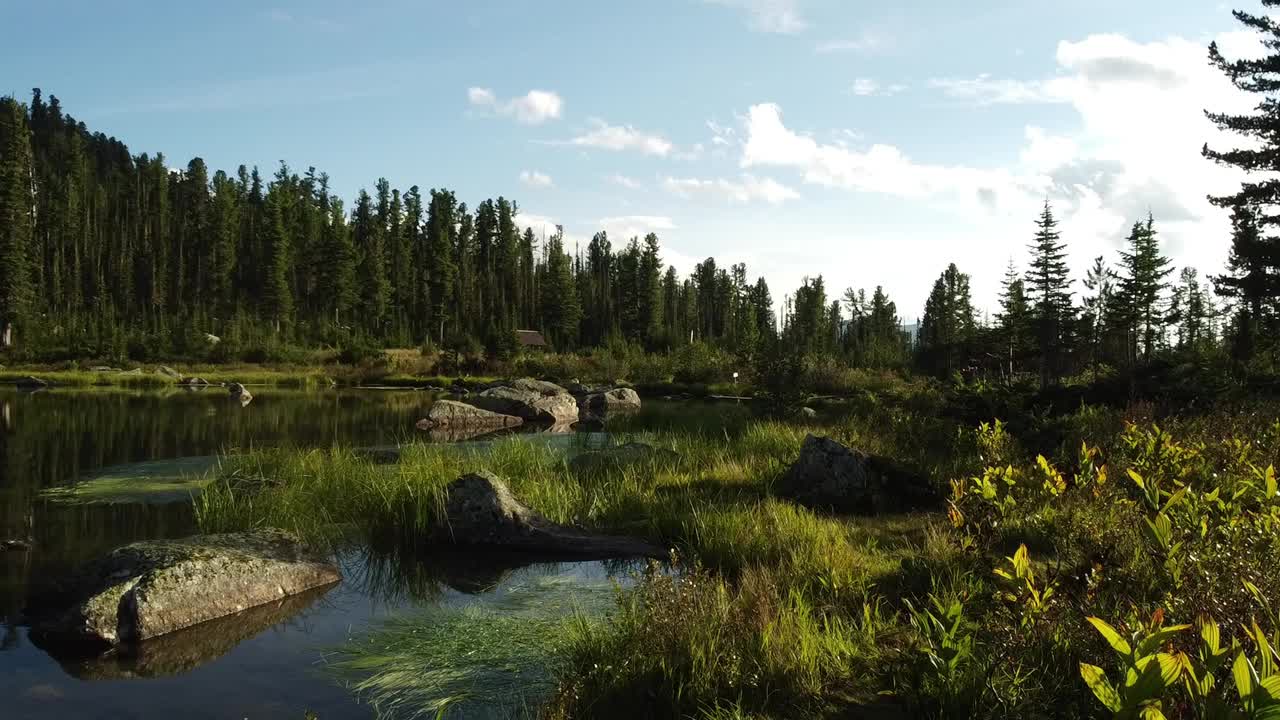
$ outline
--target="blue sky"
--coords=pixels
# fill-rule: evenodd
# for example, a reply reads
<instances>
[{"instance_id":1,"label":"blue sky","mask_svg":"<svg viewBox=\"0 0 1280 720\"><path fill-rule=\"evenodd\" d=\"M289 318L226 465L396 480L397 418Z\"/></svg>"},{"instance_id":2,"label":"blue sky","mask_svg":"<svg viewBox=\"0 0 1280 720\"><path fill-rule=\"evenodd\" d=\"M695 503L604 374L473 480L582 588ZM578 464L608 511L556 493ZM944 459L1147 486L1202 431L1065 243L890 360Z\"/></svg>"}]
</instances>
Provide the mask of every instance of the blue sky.
<instances>
[{"instance_id":1,"label":"blue sky","mask_svg":"<svg viewBox=\"0 0 1280 720\"><path fill-rule=\"evenodd\" d=\"M540 229L561 222L572 242L607 228L616 243L633 233L659 232L667 259L685 273L701 257L747 262L750 275L764 274L779 299L806 275L823 274L832 291L883 284L909 320L918 314L934 277L952 260L972 275L978 305L991 308L1006 261L1023 262L1037 207L1047 197L1057 206L1078 275L1100 253L1112 254L1132 222L1151 209L1177 262L1218 272L1227 250L1226 218L1204 200L1205 193L1228 190L1239 178L1198 158L1202 142L1220 142L1199 111L1252 106L1205 64L1205 45L1216 38L1231 52L1257 52L1223 6L1210 2L855 2L851 0L657 0L650 2L340 2L93 2L0 0L0 26L16 29L0 47L0 92L24 98L38 85L91 127L123 139L134 152L163 152L175 168L197 154L216 169L256 163L269 172L280 162L327 171L345 199L385 175L394 186L449 187L470 204L501 194L518 200L525 221Z\"/></svg>"}]
</instances>

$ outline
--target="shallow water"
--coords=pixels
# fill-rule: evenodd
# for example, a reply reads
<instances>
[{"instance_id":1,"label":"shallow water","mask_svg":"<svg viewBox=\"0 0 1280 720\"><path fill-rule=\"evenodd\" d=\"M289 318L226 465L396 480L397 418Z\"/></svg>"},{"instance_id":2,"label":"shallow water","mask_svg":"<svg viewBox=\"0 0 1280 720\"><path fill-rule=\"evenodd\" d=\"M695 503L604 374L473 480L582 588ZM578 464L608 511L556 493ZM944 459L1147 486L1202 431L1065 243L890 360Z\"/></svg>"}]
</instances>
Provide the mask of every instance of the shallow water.
<instances>
[{"instance_id":1,"label":"shallow water","mask_svg":"<svg viewBox=\"0 0 1280 720\"><path fill-rule=\"evenodd\" d=\"M189 503L76 505L46 501L40 493L120 464L220 454L255 447L389 446L417 436L413 425L433 399L424 393L351 391L309 392L260 390L249 406L241 407L216 389L199 392L71 391L56 390L27 394L0 390L0 538L33 538L30 552L0 552L0 694L4 718L301 718L308 709L323 719L373 717L373 711L353 696L327 667L333 649L391 617L426 608L500 607L512 598L538 597L536 605L558 610L611 597L614 581L626 583L632 570L626 565L595 562L548 563L519 567L517 559L468 556L440 557L424 562L371 557L357 548L342 555L345 581L332 588L216 621L144 646L140 655L85 659L51 655L31 642L21 616L31 589L72 569L77 564L133 540L190 535L195 527ZM539 440L582 442L582 436L540 436Z\"/></svg>"}]
</instances>

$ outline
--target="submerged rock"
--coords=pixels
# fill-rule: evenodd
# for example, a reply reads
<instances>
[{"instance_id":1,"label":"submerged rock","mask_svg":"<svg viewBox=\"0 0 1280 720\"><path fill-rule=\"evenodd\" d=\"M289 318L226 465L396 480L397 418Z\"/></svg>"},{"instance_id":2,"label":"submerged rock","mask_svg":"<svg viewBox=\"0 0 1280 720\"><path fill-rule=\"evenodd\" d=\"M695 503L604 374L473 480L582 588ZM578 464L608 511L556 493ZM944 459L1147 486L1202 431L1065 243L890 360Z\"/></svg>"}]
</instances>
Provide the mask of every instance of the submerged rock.
<instances>
[{"instance_id":1,"label":"submerged rock","mask_svg":"<svg viewBox=\"0 0 1280 720\"><path fill-rule=\"evenodd\" d=\"M504 414L488 410L465 403L451 400L438 400L430 407L427 417L417 422L416 427L420 430L443 429L493 429L520 426L524 420L517 416Z\"/></svg>"},{"instance_id":2,"label":"submerged rock","mask_svg":"<svg viewBox=\"0 0 1280 720\"><path fill-rule=\"evenodd\" d=\"M239 383L230 383L228 386L228 392L229 396L232 400L240 403L242 407L247 405L253 400L253 396L245 386Z\"/></svg>"},{"instance_id":3,"label":"submerged rock","mask_svg":"<svg viewBox=\"0 0 1280 720\"><path fill-rule=\"evenodd\" d=\"M48 642L103 646L143 641L341 580L339 572L329 559L306 549L295 537L278 529L198 536L178 540L146 541L124 546L88 564L31 604L37 617L33 632Z\"/></svg>"},{"instance_id":4,"label":"submerged rock","mask_svg":"<svg viewBox=\"0 0 1280 720\"><path fill-rule=\"evenodd\" d=\"M803 442L799 457L774 486L774 493L815 509L838 512L857 513L880 512L898 508L909 498L918 498L926 493L923 480L901 469L889 459L871 455L845 446L829 438L808 434Z\"/></svg>"},{"instance_id":5,"label":"submerged rock","mask_svg":"<svg viewBox=\"0 0 1280 720\"><path fill-rule=\"evenodd\" d=\"M579 419L578 401L563 388L553 383L525 378L493 386L467 398L467 402L473 406L498 413L520 417L525 421L556 424L571 424Z\"/></svg>"},{"instance_id":6,"label":"submerged rock","mask_svg":"<svg viewBox=\"0 0 1280 720\"><path fill-rule=\"evenodd\" d=\"M588 394L580 402L580 408L585 411L589 411L596 414L605 414L626 411L638 411L641 407L641 399L636 391L627 387L619 387L607 391Z\"/></svg>"},{"instance_id":7,"label":"submerged rock","mask_svg":"<svg viewBox=\"0 0 1280 720\"><path fill-rule=\"evenodd\" d=\"M551 522L519 501L501 479L491 473L482 472L462 475L446 488L445 523L436 533L436 540L443 543L559 554L583 555L597 557L623 557L632 556L662 558L666 554L656 545L634 538L590 534Z\"/></svg>"},{"instance_id":8,"label":"submerged rock","mask_svg":"<svg viewBox=\"0 0 1280 720\"><path fill-rule=\"evenodd\" d=\"M569 469L576 474L605 471L636 465L665 466L673 464L679 460L680 456L670 449L654 447L644 443L630 442L618 446L579 454L569 461Z\"/></svg>"},{"instance_id":9,"label":"submerged rock","mask_svg":"<svg viewBox=\"0 0 1280 720\"><path fill-rule=\"evenodd\" d=\"M28 376L17 379L15 382L17 388L27 390L35 390L49 387L49 382L40 378L32 376Z\"/></svg>"}]
</instances>

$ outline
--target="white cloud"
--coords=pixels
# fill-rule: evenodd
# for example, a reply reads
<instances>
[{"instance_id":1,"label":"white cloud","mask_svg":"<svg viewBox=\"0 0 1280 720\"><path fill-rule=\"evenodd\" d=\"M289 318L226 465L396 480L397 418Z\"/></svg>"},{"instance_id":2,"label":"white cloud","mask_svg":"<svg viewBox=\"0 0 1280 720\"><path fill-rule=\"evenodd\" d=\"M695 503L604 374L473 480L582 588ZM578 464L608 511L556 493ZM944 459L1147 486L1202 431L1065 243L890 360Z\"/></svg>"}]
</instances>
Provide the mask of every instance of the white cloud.
<instances>
[{"instance_id":1,"label":"white cloud","mask_svg":"<svg viewBox=\"0 0 1280 720\"><path fill-rule=\"evenodd\" d=\"M569 140L558 143L581 147L615 151L635 150L644 154L665 157L672 153L674 144L660 135L641 131L629 125L617 126L611 125L598 118L590 118L589 127L584 133Z\"/></svg>"},{"instance_id":2,"label":"white cloud","mask_svg":"<svg viewBox=\"0 0 1280 720\"><path fill-rule=\"evenodd\" d=\"M873 78L865 77L855 78L850 90L854 95L863 97L876 95L887 96L895 95L906 90L907 86L905 84L895 83L887 85L881 85L881 83Z\"/></svg>"},{"instance_id":3,"label":"white cloud","mask_svg":"<svg viewBox=\"0 0 1280 720\"><path fill-rule=\"evenodd\" d=\"M552 178L543 172L526 170L521 172L519 178L521 183L527 187L540 189L551 188L554 184Z\"/></svg>"},{"instance_id":4,"label":"white cloud","mask_svg":"<svg viewBox=\"0 0 1280 720\"><path fill-rule=\"evenodd\" d=\"M740 164L745 168L760 166L788 167L800 170L805 182L850 190L885 193L905 197L926 197L935 195L970 196L983 189L998 193L1018 185L1019 181L1003 170L987 170L956 166L917 164L892 145L875 144L865 151L852 150L847 146L822 144L811 137L791 131L782 122L781 108L775 104L766 103L750 107L747 119L747 138Z\"/></svg>"},{"instance_id":5,"label":"white cloud","mask_svg":"<svg viewBox=\"0 0 1280 720\"><path fill-rule=\"evenodd\" d=\"M856 37L851 39L827 41L819 44L814 48L815 52L820 54L843 53L849 52L858 53L873 53L886 49L891 43L889 37L882 33L870 30L865 30Z\"/></svg>"},{"instance_id":6,"label":"white cloud","mask_svg":"<svg viewBox=\"0 0 1280 720\"><path fill-rule=\"evenodd\" d=\"M979 105L1037 103L1050 102L1066 102L1068 98L1070 81L1064 78L1057 78L1045 81L1029 81L1009 79L996 79L988 74L981 74L973 78L937 78L929 80L929 86L942 91L947 97L971 102Z\"/></svg>"},{"instance_id":7,"label":"white cloud","mask_svg":"<svg viewBox=\"0 0 1280 720\"><path fill-rule=\"evenodd\" d=\"M683 198L698 195L710 195L724 198L731 202L745 204L758 199L772 205L778 205L786 201L800 198L799 193L771 178L760 178L745 172L738 181L723 178L709 179L666 177L663 182L664 189Z\"/></svg>"},{"instance_id":8,"label":"white cloud","mask_svg":"<svg viewBox=\"0 0 1280 720\"><path fill-rule=\"evenodd\" d=\"M876 94L880 88L879 83L875 80L871 78L856 78L852 86L851 90L855 95L862 96L867 96Z\"/></svg>"},{"instance_id":9,"label":"white cloud","mask_svg":"<svg viewBox=\"0 0 1280 720\"><path fill-rule=\"evenodd\" d=\"M1050 103L1060 106L1052 132L1027 122L1022 137L1009 142L1008 152L990 153L954 165L926 161L889 144L831 135L827 142L783 122L782 109L768 102L752 106L746 116L740 165L745 169L771 168L794 171L805 183L867 194L903 198L939 223L949 216L963 218L945 240L911 239L915 253L944 261L953 257L973 273L976 298L984 307L993 303L999 276L979 269L1002 266L1011 254L1020 262L1039 204L1050 198L1061 223L1076 279L1096 254L1112 259L1130 224L1152 211L1165 249L1177 264L1215 273L1225 259L1229 227L1224 212L1207 202L1206 195L1228 193L1238 186L1239 174L1202 159L1199 148L1207 141L1211 147L1239 147L1241 139L1221 135L1203 115L1205 107L1220 112L1249 112L1257 100L1237 91L1223 75L1204 61L1206 38L1175 38L1143 43L1116 35L1092 35L1057 45L1057 70L1042 77L1015 79L983 75L966 80L935 80L930 84L946 96L971 105ZM928 287L886 265L883 270L890 292L900 295L903 315L913 317ZM1257 40L1232 33L1217 36L1230 57L1256 55ZM876 231L871 228L859 238L870 243ZM824 242L836 243L839 237L828 230ZM896 242L882 232L878 241ZM1013 157L996 162L988 157Z\"/></svg>"},{"instance_id":10,"label":"white cloud","mask_svg":"<svg viewBox=\"0 0 1280 720\"><path fill-rule=\"evenodd\" d=\"M543 90L531 90L523 96L504 101L500 101L491 89L471 86L468 90L468 101L472 106L490 111L502 116L513 117L520 123L534 125L561 117L563 109L563 100L557 93Z\"/></svg>"},{"instance_id":11,"label":"white cloud","mask_svg":"<svg viewBox=\"0 0 1280 720\"><path fill-rule=\"evenodd\" d=\"M801 15L799 7L799 0L705 0L710 3L746 11L748 18L748 24L751 29L761 32L787 34L796 34L806 29L808 25Z\"/></svg>"},{"instance_id":12,"label":"white cloud","mask_svg":"<svg viewBox=\"0 0 1280 720\"><path fill-rule=\"evenodd\" d=\"M607 217L601 218L596 225L613 237L615 244L620 239L625 240L635 237L642 237L650 232L659 233L676 229L676 225L670 217L649 215L632 215L628 216Z\"/></svg>"},{"instance_id":13,"label":"white cloud","mask_svg":"<svg viewBox=\"0 0 1280 720\"><path fill-rule=\"evenodd\" d=\"M643 186L639 181L624 175L615 173L607 178L609 182L629 190L640 190Z\"/></svg>"}]
</instances>

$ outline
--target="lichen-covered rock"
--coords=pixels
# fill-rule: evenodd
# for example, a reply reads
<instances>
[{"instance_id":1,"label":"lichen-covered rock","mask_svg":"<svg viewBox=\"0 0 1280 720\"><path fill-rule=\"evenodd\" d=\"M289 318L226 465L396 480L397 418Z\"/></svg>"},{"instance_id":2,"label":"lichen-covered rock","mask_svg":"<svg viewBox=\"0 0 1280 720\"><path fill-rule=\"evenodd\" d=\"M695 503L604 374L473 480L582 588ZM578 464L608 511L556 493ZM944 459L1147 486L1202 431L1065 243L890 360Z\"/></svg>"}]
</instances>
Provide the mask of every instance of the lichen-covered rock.
<instances>
[{"instance_id":1,"label":"lichen-covered rock","mask_svg":"<svg viewBox=\"0 0 1280 720\"><path fill-rule=\"evenodd\" d=\"M415 426L421 430L450 428L455 429L493 429L519 426L524 422L521 417L494 412L465 403L445 399L434 402L428 411L427 417L419 421Z\"/></svg>"},{"instance_id":2,"label":"lichen-covered rock","mask_svg":"<svg viewBox=\"0 0 1280 720\"><path fill-rule=\"evenodd\" d=\"M646 465L655 468L669 466L677 462L680 456L670 449L654 447L644 443L630 442L614 447L578 454L569 461L569 469L576 474L608 471L636 465Z\"/></svg>"},{"instance_id":3,"label":"lichen-covered rock","mask_svg":"<svg viewBox=\"0 0 1280 720\"><path fill-rule=\"evenodd\" d=\"M597 414L605 414L617 412L638 411L641 407L641 398L635 390L625 387L619 387L607 391L588 394L580 400L580 409Z\"/></svg>"},{"instance_id":4,"label":"lichen-covered rock","mask_svg":"<svg viewBox=\"0 0 1280 720\"><path fill-rule=\"evenodd\" d=\"M124 546L88 564L31 604L37 619L33 632L50 641L109 645L146 640L341 580L339 572L329 559L306 549L294 536L279 530L261 530L252 532L205 535L176 540L146 541Z\"/></svg>"},{"instance_id":5,"label":"lichen-covered rock","mask_svg":"<svg viewBox=\"0 0 1280 720\"><path fill-rule=\"evenodd\" d=\"M774 492L811 508L839 512L873 512L885 509L887 488L893 474L887 463L880 459L847 447L831 439L810 434L803 441L799 457L775 485Z\"/></svg>"},{"instance_id":6,"label":"lichen-covered rock","mask_svg":"<svg viewBox=\"0 0 1280 720\"><path fill-rule=\"evenodd\" d=\"M228 392L230 399L238 403L242 406L246 406L253 400L253 396L245 386L239 383L230 383L228 386Z\"/></svg>"},{"instance_id":7,"label":"lichen-covered rock","mask_svg":"<svg viewBox=\"0 0 1280 720\"><path fill-rule=\"evenodd\" d=\"M248 609L244 611L141 642L122 645L113 652L88 656L71 648L55 645L45 648L71 676L84 680L123 680L175 676L189 672L228 653L240 643L298 615L325 596L334 586L330 584Z\"/></svg>"},{"instance_id":8,"label":"lichen-covered rock","mask_svg":"<svg viewBox=\"0 0 1280 720\"><path fill-rule=\"evenodd\" d=\"M490 387L479 393L468 397L467 402L473 406L501 414L517 416L528 422L559 424L570 424L578 420L579 412L577 401L563 388L553 383L525 378Z\"/></svg>"},{"instance_id":9,"label":"lichen-covered rock","mask_svg":"<svg viewBox=\"0 0 1280 720\"><path fill-rule=\"evenodd\" d=\"M482 472L462 475L446 488L445 521L436 533L436 540L441 543L487 547L558 554L587 555L597 557L642 556L660 558L665 555L660 548L638 539L590 534L551 522L519 501L501 479L491 473Z\"/></svg>"}]
</instances>

